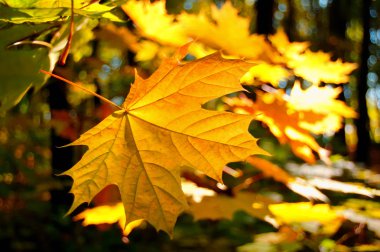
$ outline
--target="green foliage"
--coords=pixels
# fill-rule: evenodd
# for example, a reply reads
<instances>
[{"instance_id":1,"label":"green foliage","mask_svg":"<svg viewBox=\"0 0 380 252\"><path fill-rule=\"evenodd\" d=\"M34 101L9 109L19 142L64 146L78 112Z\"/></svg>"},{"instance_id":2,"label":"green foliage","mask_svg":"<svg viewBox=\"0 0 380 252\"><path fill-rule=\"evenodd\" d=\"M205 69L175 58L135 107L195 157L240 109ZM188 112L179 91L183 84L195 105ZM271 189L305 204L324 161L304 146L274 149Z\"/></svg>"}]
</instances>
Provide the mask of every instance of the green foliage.
<instances>
[{"instance_id":1,"label":"green foliage","mask_svg":"<svg viewBox=\"0 0 380 252\"><path fill-rule=\"evenodd\" d=\"M51 24L44 24L36 25L24 24L22 25L12 25L0 27L0 74L2 81L0 92L0 112L4 112L19 102L29 89L34 87L38 90L45 83L48 78L39 72L40 69L49 69L52 63L49 57L49 48L43 45L34 44L18 45L14 43L23 39L28 36L32 36L50 28Z\"/></svg>"}]
</instances>

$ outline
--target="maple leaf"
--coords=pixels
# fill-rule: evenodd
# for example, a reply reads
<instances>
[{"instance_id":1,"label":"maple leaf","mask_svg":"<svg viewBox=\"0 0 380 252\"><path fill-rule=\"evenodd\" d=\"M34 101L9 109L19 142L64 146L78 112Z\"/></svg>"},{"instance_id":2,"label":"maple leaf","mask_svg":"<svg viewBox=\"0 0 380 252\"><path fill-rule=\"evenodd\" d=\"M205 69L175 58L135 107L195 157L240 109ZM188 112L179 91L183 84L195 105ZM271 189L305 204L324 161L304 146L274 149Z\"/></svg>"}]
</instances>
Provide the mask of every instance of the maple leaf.
<instances>
[{"instance_id":1,"label":"maple leaf","mask_svg":"<svg viewBox=\"0 0 380 252\"><path fill-rule=\"evenodd\" d=\"M322 120L323 116L309 112L308 115L306 112L300 113L289 109L286 101L281 97L285 94L279 89L277 94L269 93L265 93L261 91L256 92L259 98L254 102L246 97L245 96L223 99L226 103L234 112L239 113L251 114L256 115L255 119L264 122L269 128L275 137L279 140L281 144L289 143L290 146L295 154L307 162L314 163L315 159L313 151L319 153L321 158L325 159L324 155L325 151L316 141L309 131L301 127L299 122L307 120L310 122L316 122Z\"/></svg>"},{"instance_id":2,"label":"maple leaf","mask_svg":"<svg viewBox=\"0 0 380 252\"><path fill-rule=\"evenodd\" d=\"M132 19L141 35L147 38L151 39L160 43L164 45L169 45L179 47L189 41L189 39L184 30L182 26L175 21L175 16L167 13L165 6L165 1L157 1L152 3L145 1L138 1L132 0L123 5L122 4L122 8L127 15Z\"/></svg>"},{"instance_id":3,"label":"maple leaf","mask_svg":"<svg viewBox=\"0 0 380 252\"><path fill-rule=\"evenodd\" d=\"M179 23L189 36L215 49L219 49L227 54L240 57L253 58L265 57L264 52L268 53L270 51L264 36L251 34L249 30L250 23L250 19L242 17L238 15L238 10L234 8L231 2L227 0L220 9L215 5L211 5L211 19L202 11L196 15L195 14L181 13L177 18Z\"/></svg>"},{"instance_id":4,"label":"maple leaf","mask_svg":"<svg viewBox=\"0 0 380 252\"><path fill-rule=\"evenodd\" d=\"M119 203L112 205L105 205L99 206L89 209L87 209L82 212L74 217L73 220L76 221L83 220L82 224L83 226L105 224L110 224L117 223L122 230L124 236L128 236L133 229L139 226L143 223L143 220L141 219L133 221L127 224L126 222L124 209L123 205L120 201Z\"/></svg>"},{"instance_id":5,"label":"maple leaf","mask_svg":"<svg viewBox=\"0 0 380 252\"><path fill-rule=\"evenodd\" d=\"M344 220L337 212L334 208L327 204L313 204L310 202L301 202L297 203L288 203L270 204L268 207L270 211L276 218L280 223L286 223L290 224L292 223L313 222L317 222L323 225L323 228L320 232L322 233L331 234L335 233Z\"/></svg>"},{"instance_id":6,"label":"maple leaf","mask_svg":"<svg viewBox=\"0 0 380 252\"><path fill-rule=\"evenodd\" d=\"M290 77L290 73L283 67L278 65L274 65L266 63L263 62L256 65L249 69L249 71L242 77L240 81L243 83L250 85L260 85L264 83L269 83L276 87L277 87L280 81Z\"/></svg>"},{"instance_id":7,"label":"maple leaf","mask_svg":"<svg viewBox=\"0 0 380 252\"><path fill-rule=\"evenodd\" d=\"M279 29L275 35L270 36L270 40L272 43L282 55L284 59L277 57L274 61L285 63L289 68L293 69L294 74L312 82L312 83L317 84L321 82L337 84L348 82L350 73L357 68L357 64L353 63L342 62L342 60L332 61L330 54L321 51L313 52L308 49L310 43L304 42L290 42L287 37L283 29Z\"/></svg>"},{"instance_id":8,"label":"maple leaf","mask_svg":"<svg viewBox=\"0 0 380 252\"><path fill-rule=\"evenodd\" d=\"M304 90L302 90L299 82L295 82L290 94L286 99L289 108L295 110L306 113L311 112L317 114L324 115L324 118L318 122L310 122L307 120L300 122L300 126L316 134L322 134L328 132L337 132L342 126L343 118L356 118L357 114L353 109L349 107L342 101L336 100L336 99L341 92L341 88L321 87L314 85Z\"/></svg>"},{"instance_id":9,"label":"maple leaf","mask_svg":"<svg viewBox=\"0 0 380 252\"><path fill-rule=\"evenodd\" d=\"M71 191L74 195L74 201L69 213L85 202L90 202L97 193L110 184L115 184L119 188L126 215L126 223L141 219L145 219L157 229L171 234L177 217L187 206L186 199L181 189L179 172L181 167L190 166L221 182L223 167L228 162L243 160L250 155L266 153L256 145L257 140L246 131L253 116L201 109L201 105L206 102L232 92L243 90L238 79L252 65L244 61L224 59L217 53L184 65L178 63L178 58L167 59L151 77L144 80L136 74L136 79L127 98L120 109L85 133L70 145L87 145L89 149L75 166L62 174L71 176L74 181Z\"/></svg>"},{"instance_id":10,"label":"maple leaf","mask_svg":"<svg viewBox=\"0 0 380 252\"><path fill-rule=\"evenodd\" d=\"M306 50L306 52L293 59L289 59L288 66L294 69L295 74L316 84L321 82L337 84L349 82L349 75L353 70L357 68L357 64L353 63L344 63L340 58L336 61L331 61L331 56L327 53L321 51L315 52L309 51L311 50Z\"/></svg>"},{"instance_id":11,"label":"maple leaf","mask_svg":"<svg viewBox=\"0 0 380 252\"><path fill-rule=\"evenodd\" d=\"M276 33L274 35L270 35L269 38L271 42L277 49L285 58L290 59L295 58L305 51L309 46L310 44L307 42L290 42L284 30L285 29L278 29Z\"/></svg>"},{"instance_id":12,"label":"maple leaf","mask_svg":"<svg viewBox=\"0 0 380 252\"><path fill-rule=\"evenodd\" d=\"M261 195L242 191L237 193L233 196L229 196L221 194L211 197L204 197L201 202L192 204L189 210L193 215L195 220L206 219L218 220L219 219L228 219L232 220L234 213L239 210L242 210L255 217L268 221L275 226L277 224L271 216L272 216L268 208L268 204L275 203L270 199Z\"/></svg>"}]
</instances>

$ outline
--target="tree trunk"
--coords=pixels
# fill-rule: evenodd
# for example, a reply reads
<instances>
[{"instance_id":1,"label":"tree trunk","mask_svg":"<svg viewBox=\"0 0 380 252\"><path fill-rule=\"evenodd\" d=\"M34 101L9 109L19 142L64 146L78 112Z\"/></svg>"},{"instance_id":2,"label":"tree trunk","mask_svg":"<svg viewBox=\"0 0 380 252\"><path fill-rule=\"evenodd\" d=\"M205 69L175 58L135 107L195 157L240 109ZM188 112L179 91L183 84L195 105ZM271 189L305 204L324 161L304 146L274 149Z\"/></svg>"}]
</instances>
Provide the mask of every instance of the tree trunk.
<instances>
[{"instance_id":1,"label":"tree trunk","mask_svg":"<svg viewBox=\"0 0 380 252\"><path fill-rule=\"evenodd\" d=\"M292 0L287 0L287 15L285 21L285 25L284 29L287 35L288 35L289 41L293 42L294 41L297 39L296 30L295 15L295 11L294 4Z\"/></svg>"},{"instance_id":2,"label":"tree trunk","mask_svg":"<svg viewBox=\"0 0 380 252\"><path fill-rule=\"evenodd\" d=\"M258 0L255 5L257 14L256 25L256 32L259 34L264 34L266 35L274 33L273 23L274 7L274 0Z\"/></svg>"},{"instance_id":3,"label":"tree trunk","mask_svg":"<svg viewBox=\"0 0 380 252\"><path fill-rule=\"evenodd\" d=\"M371 0L363 0L362 9L363 34L361 54L361 59L359 71L360 71L359 75L357 91L358 91L358 107L359 117L355 122L357 129L358 141L355 158L357 162L361 162L367 164L369 163L369 153L371 141L370 142L369 127L369 119L367 111L366 98L367 88L368 90L367 82L368 66L367 61L369 57L369 53L370 35L369 31L370 27L370 10Z\"/></svg>"},{"instance_id":4,"label":"tree trunk","mask_svg":"<svg viewBox=\"0 0 380 252\"><path fill-rule=\"evenodd\" d=\"M334 48L334 56L344 59L346 52L348 51L346 35L346 28L349 21L349 16L346 12L346 7L350 6L349 0L333 0L328 10L329 24L329 35L325 44L324 43L324 47L330 48ZM334 136L329 145L333 145L331 147L334 151L334 153L338 153L344 156L348 156L348 150L345 144L346 140L345 135L345 130L343 126ZM339 95L338 99L345 102L345 98L343 92ZM336 86L343 88L344 84L340 84Z\"/></svg>"},{"instance_id":5,"label":"tree trunk","mask_svg":"<svg viewBox=\"0 0 380 252\"><path fill-rule=\"evenodd\" d=\"M58 148L68 144L72 141L66 134L60 134L56 129L52 128L51 133L51 153L52 155L51 160L53 176L64 185L62 189L55 189L51 191L51 203L53 212L59 213L67 210L71 203L73 197L68 192L69 189L66 184L70 180L66 177L57 177L56 175L68 170L73 164L74 154L73 147ZM51 77L47 86L49 93L49 105L53 121L60 124L70 126L70 109L71 109L66 97L66 85L61 81Z\"/></svg>"}]
</instances>

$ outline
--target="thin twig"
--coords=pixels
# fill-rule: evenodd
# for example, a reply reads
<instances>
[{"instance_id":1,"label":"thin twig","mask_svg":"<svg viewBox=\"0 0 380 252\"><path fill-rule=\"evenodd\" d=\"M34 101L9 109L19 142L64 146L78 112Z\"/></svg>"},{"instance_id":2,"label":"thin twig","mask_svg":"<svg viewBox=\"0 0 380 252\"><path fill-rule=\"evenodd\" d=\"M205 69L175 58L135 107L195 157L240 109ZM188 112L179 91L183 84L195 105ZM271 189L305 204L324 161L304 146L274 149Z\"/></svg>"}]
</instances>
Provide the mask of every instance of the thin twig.
<instances>
[{"instance_id":1,"label":"thin twig","mask_svg":"<svg viewBox=\"0 0 380 252\"><path fill-rule=\"evenodd\" d=\"M70 25L70 29L68 39L65 47L59 59L59 64L64 65L65 65L67 59L71 46L73 36L74 32L74 0L71 0L71 10Z\"/></svg>"},{"instance_id":2,"label":"thin twig","mask_svg":"<svg viewBox=\"0 0 380 252\"><path fill-rule=\"evenodd\" d=\"M88 89L80 85L66 79L62 77L47 71L41 69L40 72L49 75L65 82L84 91L85 91L95 96L103 101L116 107L120 109L120 110L124 110L125 109L116 104L110 100Z\"/></svg>"}]
</instances>

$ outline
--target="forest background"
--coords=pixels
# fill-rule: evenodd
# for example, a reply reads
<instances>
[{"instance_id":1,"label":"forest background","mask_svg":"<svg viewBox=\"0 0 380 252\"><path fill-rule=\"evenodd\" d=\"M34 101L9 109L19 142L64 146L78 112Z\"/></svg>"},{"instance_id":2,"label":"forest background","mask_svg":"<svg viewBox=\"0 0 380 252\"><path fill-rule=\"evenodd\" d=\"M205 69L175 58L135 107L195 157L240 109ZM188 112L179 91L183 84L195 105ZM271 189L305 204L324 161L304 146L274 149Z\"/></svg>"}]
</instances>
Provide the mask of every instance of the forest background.
<instances>
[{"instance_id":1,"label":"forest background","mask_svg":"<svg viewBox=\"0 0 380 252\"><path fill-rule=\"evenodd\" d=\"M147 251L258 251L335 251L379 251L379 174L380 129L378 65L380 36L377 1L310 0L246 1L74 1L74 9L69 1L53 2L0 0L0 73L2 80L0 94L0 204L1 218L0 242L5 251L50 251L57 248L66 251L142 250ZM73 89L62 81L44 74L38 70L51 71L105 97L120 107L135 79L135 69L144 80L161 66L179 67L166 59L174 57L179 66L197 59L202 68L212 64L204 57L219 50L229 60L241 58L253 64L247 75L235 77L244 85L245 91L209 102L203 108L220 111L224 110L253 115L249 130L253 136L260 139L259 145L272 156L252 156L244 162L236 162L224 167L223 184L192 170L182 171L182 189L191 208L178 217L173 233L160 227L152 220L134 222L125 229L125 218L117 188L112 185L92 200L91 207L104 206L86 212L84 204L64 218L74 198L68 192L74 180L53 175L67 171L78 162L87 149L73 146L56 148L70 143L115 111L115 106L83 90ZM103 224L83 227L80 219L85 219L83 224ZM193 40L186 52L182 46ZM66 58L66 64L56 64Z\"/></svg>"}]
</instances>

